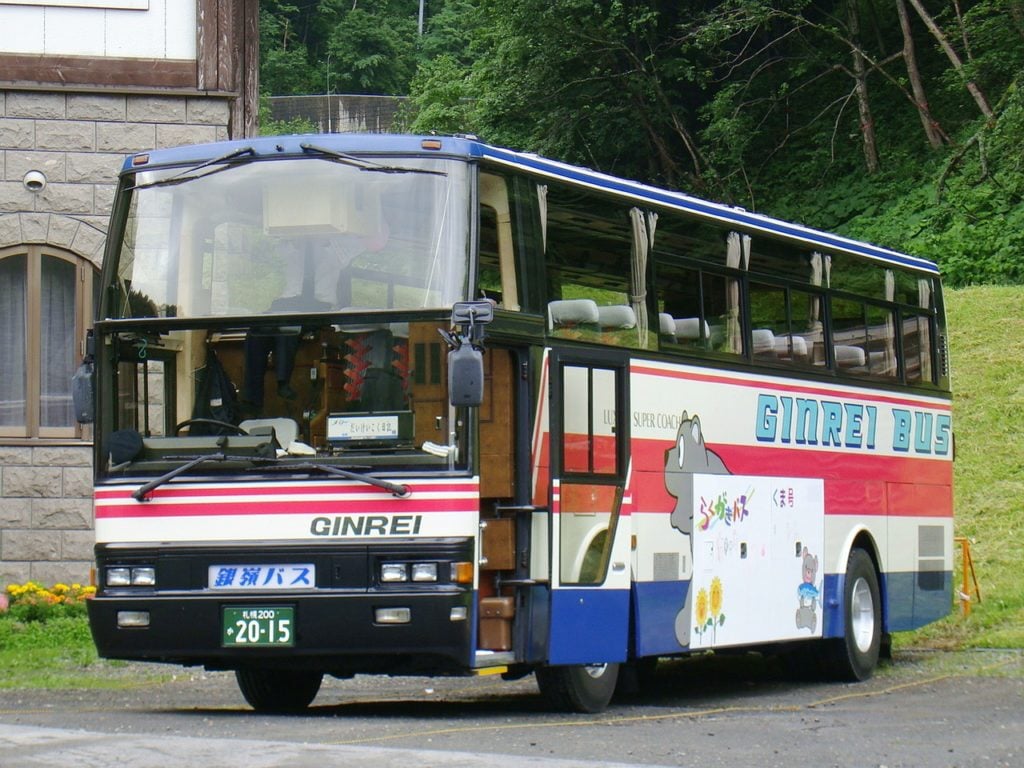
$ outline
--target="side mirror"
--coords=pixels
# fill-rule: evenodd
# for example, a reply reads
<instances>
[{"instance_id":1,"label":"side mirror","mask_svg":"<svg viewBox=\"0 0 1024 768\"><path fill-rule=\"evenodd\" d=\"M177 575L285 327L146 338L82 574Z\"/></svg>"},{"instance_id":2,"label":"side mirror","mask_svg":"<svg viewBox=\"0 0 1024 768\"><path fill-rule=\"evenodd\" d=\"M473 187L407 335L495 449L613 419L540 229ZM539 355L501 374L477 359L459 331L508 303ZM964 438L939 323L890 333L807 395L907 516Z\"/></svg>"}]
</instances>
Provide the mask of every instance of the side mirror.
<instances>
[{"instance_id":1,"label":"side mirror","mask_svg":"<svg viewBox=\"0 0 1024 768\"><path fill-rule=\"evenodd\" d=\"M482 404L484 375L483 351L469 344L463 344L448 352L448 379L450 402L453 406L478 406Z\"/></svg>"},{"instance_id":2,"label":"side mirror","mask_svg":"<svg viewBox=\"0 0 1024 768\"><path fill-rule=\"evenodd\" d=\"M483 363L483 326L493 320L493 304L489 301L477 301L457 302L452 308L452 326L458 330L451 333L445 331L441 334L449 345L448 361L448 379L450 404L454 406L479 406L483 401L484 368Z\"/></svg>"},{"instance_id":3,"label":"side mirror","mask_svg":"<svg viewBox=\"0 0 1024 768\"><path fill-rule=\"evenodd\" d=\"M95 416L95 396L94 373L94 363L91 356L87 356L72 377L71 384L72 399L75 416L78 422L82 424L93 423Z\"/></svg>"}]
</instances>

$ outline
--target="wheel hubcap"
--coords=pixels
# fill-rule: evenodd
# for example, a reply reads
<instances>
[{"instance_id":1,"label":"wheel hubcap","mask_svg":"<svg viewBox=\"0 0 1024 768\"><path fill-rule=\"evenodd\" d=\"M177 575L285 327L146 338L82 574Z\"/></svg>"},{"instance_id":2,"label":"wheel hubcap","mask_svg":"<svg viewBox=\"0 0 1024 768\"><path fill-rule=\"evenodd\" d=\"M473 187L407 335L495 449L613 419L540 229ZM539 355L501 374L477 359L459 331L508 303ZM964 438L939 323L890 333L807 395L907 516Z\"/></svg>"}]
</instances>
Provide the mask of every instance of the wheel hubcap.
<instances>
[{"instance_id":1,"label":"wheel hubcap","mask_svg":"<svg viewBox=\"0 0 1024 768\"><path fill-rule=\"evenodd\" d=\"M586 673L592 678L597 679L603 676L607 670L609 664L598 664L596 665L588 665L584 666Z\"/></svg>"},{"instance_id":2,"label":"wheel hubcap","mask_svg":"<svg viewBox=\"0 0 1024 768\"><path fill-rule=\"evenodd\" d=\"M859 651L865 653L870 649L875 632L875 615L871 591L867 582L864 578L858 578L853 586L851 598L850 619L853 639Z\"/></svg>"}]
</instances>

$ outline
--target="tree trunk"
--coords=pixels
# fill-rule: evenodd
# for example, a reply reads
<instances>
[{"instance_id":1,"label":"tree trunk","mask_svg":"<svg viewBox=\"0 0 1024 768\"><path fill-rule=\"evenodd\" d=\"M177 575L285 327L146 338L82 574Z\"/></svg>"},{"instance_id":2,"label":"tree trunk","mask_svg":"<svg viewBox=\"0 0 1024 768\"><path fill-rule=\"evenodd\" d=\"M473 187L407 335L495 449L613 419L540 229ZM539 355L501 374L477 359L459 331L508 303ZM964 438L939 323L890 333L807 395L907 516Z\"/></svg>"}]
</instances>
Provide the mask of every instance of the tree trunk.
<instances>
[{"instance_id":1,"label":"tree trunk","mask_svg":"<svg viewBox=\"0 0 1024 768\"><path fill-rule=\"evenodd\" d=\"M903 37L903 55L914 98L926 137L931 147L936 150L941 147L943 143L942 133L937 129L937 125L930 114L923 82L917 63L915 49L908 15L905 0L896 0L899 19Z\"/></svg>"},{"instance_id":2,"label":"tree trunk","mask_svg":"<svg viewBox=\"0 0 1024 768\"><path fill-rule=\"evenodd\" d=\"M938 42L956 71L964 80L966 88L973 98L982 114L987 118L993 118L993 110L984 94L974 81L966 77L963 68L963 63L946 36L927 12L919 0L908 0Z\"/></svg>"},{"instance_id":3,"label":"tree trunk","mask_svg":"<svg viewBox=\"0 0 1024 768\"><path fill-rule=\"evenodd\" d=\"M880 168L873 118L868 97L867 68L864 56L859 45L860 24L856 0L848 0L848 21L851 39L857 44L852 47L853 71L855 83L866 168L869 174L876 174Z\"/></svg>"}]
</instances>

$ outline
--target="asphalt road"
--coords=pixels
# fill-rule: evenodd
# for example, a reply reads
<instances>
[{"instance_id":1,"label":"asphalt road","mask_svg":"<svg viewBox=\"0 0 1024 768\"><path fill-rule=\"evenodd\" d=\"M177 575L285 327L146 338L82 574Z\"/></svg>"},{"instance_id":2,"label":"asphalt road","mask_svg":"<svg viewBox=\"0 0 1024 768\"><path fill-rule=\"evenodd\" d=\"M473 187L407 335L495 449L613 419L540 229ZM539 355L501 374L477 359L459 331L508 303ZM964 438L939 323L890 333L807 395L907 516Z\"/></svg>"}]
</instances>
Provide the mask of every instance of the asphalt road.
<instances>
[{"instance_id":1,"label":"asphalt road","mask_svg":"<svg viewBox=\"0 0 1024 768\"><path fill-rule=\"evenodd\" d=\"M937 768L956 766L1024 766L1024 652L917 653L904 652L869 682L853 685L789 682L773 663L754 658L708 658L661 664L653 687L617 701L602 715L586 716L550 712L531 678L511 683L492 678L452 679L358 677L349 681L327 680L312 708L301 716L260 716L246 706L230 674L146 666L173 676L154 681L132 666L116 673L121 688L71 691L0 690L0 766L149 766L164 768L231 765L258 768L321 766L480 766L532 766L558 768L625 765L718 766L845 766Z\"/></svg>"}]
</instances>

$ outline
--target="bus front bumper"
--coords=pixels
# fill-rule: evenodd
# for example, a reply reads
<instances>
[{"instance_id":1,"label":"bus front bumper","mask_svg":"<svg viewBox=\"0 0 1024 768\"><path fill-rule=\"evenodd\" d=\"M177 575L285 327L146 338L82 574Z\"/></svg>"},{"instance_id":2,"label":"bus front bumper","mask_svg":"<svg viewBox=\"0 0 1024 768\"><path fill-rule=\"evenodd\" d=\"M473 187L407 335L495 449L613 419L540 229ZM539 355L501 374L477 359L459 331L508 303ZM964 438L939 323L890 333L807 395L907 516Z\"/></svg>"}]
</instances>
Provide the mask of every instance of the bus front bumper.
<instances>
[{"instance_id":1,"label":"bus front bumper","mask_svg":"<svg viewBox=\"0 0 1024 768\"><path fill-rule=\"evenodd\" d=\"M473 641L472 591L465 590L425 592L296 595L292 594L163 596L96 596L88 605L92 635L101 658L203 665L211 669L233 669L249 666L314 669L340 675L363 673L411 674L420 672L451 673L465 672L471 665ZM233 641L232 619L242 616L263 617L271 612L288 617L287 632L278 631L277 644L241 644Z\"/></svg>"}]
</instances>

